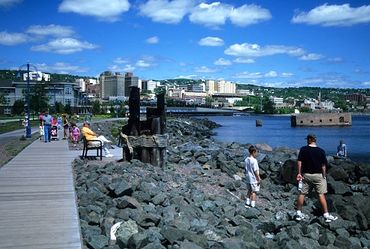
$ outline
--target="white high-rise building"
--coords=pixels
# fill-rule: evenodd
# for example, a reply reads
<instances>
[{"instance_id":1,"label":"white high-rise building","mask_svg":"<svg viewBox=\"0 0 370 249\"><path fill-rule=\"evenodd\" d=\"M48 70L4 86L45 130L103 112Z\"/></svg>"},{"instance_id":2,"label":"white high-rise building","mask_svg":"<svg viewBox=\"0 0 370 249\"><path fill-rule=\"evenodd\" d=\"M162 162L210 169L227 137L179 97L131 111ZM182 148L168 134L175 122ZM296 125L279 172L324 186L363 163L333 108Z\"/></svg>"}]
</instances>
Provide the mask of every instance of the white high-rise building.
<instances>
[{"instance_id":1,"label":"white high-rise building","mask_svg":"<svg viewBox=\"0 0 370 249\"><path fill-rule=\"evenodd\" d=\"M208 94L223 93L236 93L236 84L229 81L221 80L216 81L212 80L207 80L206 83L205 87Z\"/></svg>"}]
</instances>

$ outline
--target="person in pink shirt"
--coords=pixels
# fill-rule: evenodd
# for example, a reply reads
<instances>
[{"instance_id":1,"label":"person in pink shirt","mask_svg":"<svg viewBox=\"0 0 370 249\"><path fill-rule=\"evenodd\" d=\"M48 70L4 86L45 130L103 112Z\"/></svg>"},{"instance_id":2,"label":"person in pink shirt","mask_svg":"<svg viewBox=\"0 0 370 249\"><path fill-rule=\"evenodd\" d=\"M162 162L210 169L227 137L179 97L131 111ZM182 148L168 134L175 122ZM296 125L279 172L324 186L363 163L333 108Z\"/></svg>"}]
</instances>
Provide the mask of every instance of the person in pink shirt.
<instances>
[{"instance_id":1,"label":"person in pink shirt","mask_svg":"<svg viewBox=\"0 0 370 249\"><path fill-rule=\"evenodd\" d=\"M80 130L75 123L71 123L72 127L71 130L71 134L72 142L74 145L75 147L79 139L80 135Z\"/></svg>"}]
</instances>

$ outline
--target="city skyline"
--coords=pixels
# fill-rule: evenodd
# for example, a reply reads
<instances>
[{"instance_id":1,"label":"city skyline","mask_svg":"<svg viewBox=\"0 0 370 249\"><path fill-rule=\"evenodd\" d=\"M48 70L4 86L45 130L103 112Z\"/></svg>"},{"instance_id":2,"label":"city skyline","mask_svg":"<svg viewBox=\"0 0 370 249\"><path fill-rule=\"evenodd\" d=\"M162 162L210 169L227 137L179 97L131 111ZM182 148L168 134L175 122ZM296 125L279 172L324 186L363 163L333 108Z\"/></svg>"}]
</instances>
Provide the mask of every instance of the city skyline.
<instances>
[{"instance_id":1,"label":"city skyline","mask_svg":"<svg viewBox=\"0 0 370 249\"><path fill-rule=\"evenodd\" d=\"M0 11L2 18L0 25L0 69L18 69L20 65L30 62L41 71L53 73L65 73L84 76L97 76L104 71L124 72L132 72L141 79L156 80L175 78L206 79L222 79L241 84L251 84L276 87L299 87L303 86L345 88L370 88L370 61L368 52L370 41L370 5L366 5L366 1L300 1L288 0L281 4L274 0L236 1L161 0L112 0L108 2L103 0L68 0L54 1L0 0Z\"/></svg>"}]
</instances>

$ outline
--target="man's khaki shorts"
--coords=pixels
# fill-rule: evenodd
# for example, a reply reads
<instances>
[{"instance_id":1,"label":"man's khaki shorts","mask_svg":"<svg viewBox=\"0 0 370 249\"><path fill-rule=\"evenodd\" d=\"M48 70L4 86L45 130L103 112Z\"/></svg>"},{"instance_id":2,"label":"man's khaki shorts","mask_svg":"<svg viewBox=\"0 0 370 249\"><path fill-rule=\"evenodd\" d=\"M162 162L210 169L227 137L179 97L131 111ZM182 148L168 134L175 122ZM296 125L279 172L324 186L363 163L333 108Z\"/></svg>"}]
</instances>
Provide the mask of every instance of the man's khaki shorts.
<instances>
[{"instance_id":1,"label":"man's khaki shorts","mask_svg":"<svg viewBox=\"0 0 370 249\"><path fill-rule=\"evenodd\" d=\"M259 192L260 190L260 185L256 183L247 183L247 188L249 192Z\"/></svg>"},{"instance_id":2,"label":"man's khaki shorts","mask_svg":"<svg viewBox=\"0 0 370 249\"><path fill-rule=\"evenodd\" d=\"M321 173L317 174L309 174L307 173L303 175L304 179L303 180L303 187L301 191L302 194L307 194L314 188L316 193L320 194L324 194L327 193L327 182L326 180Z\"/></svg>"}]
</instances>

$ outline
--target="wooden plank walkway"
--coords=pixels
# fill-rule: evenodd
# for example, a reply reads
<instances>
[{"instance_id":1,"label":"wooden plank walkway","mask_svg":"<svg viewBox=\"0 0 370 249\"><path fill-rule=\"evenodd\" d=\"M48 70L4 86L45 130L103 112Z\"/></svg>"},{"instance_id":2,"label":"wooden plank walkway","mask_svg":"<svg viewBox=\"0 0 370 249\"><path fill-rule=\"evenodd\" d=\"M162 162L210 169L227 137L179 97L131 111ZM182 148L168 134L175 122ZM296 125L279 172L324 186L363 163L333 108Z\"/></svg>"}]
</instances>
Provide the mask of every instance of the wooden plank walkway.
<instances>
[{"instance_id":1,"label":"wooden plank walkway","mask_svg":"<svg viewBox=\"0 0 370 249\"><path fill-rule=\"evenodd\" d=\"M78 213L76 203L76 199L71 162L82 151L70 151L66 140L54 141L47 143L36 140L8 163L0 169L0 248L19 249L24 248L47 249L78 249L82 248Z\"/></svg>"}]
</instances>

